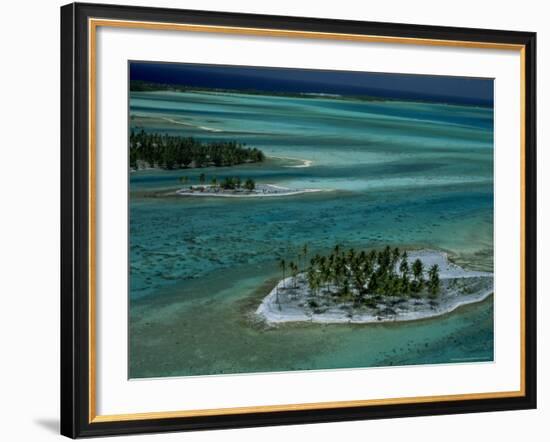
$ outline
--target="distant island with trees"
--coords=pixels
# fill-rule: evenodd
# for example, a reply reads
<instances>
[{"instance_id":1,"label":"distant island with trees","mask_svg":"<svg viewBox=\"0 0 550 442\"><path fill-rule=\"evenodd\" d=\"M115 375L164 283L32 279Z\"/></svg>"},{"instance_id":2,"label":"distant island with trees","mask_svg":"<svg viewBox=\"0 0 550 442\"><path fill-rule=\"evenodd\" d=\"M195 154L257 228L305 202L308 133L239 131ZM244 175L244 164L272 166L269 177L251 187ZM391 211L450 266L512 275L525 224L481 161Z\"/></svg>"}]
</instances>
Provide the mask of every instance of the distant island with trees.
<instances>
[{"instance_id":1,"label":"distant island with trees","mask_svg":"<svg viewBox=\"0 0 550 442\"><path fill-rule=\"evenodd\" d=\"M208 177L205 173L201 173L198 177L198 185L196 177L194 185L191 177L185 176L181 176L178 181L185 186L175 192L180 196L194 196L227 197L257 197L280 196L290 196L294 195L321 191L321 189L294 189L272 184L258 184L252 177L242 178L239 176L226 176L220 179L216 176Z\"/></svg>"},{"instance_id":2,"label":"distant island with trees","mask_svg":"<svg viewBox=\"0 0 550 442\"><path fill-rule=\"evenodd\" d=\"M155 133L148 133L142 130L138 132L132 131L130 135L130 169L135 170L154 168L170 170L211 167L228 167L243 164L263 162L266 158L263 152L256 148L248 148L243 144L232 141L225 141L205 143L190 137L184 137ZM178 181L185 186L174 192L180 196L247 197L287 196L324 191L321 189L293 189L273 184L258 184L253 178L228 175L221 177L207 177L205 173L200 173L198 177L181 176ZM194 177L195 183L191 183Z\"/></svg>"},{"instance_id":3,"label":"distant island with trees","mask_svg":"<svg viewBox=\"0 0 550 442\"><path fill-rule=\"evenodd\" d=\"M224 167L247 163L255 163L265 161L265 154L257 148L248 148L245 144L234 141L228 141L202 142L192 137L186 137L155 133L148 133L142 130L138 132L132 131L129 138L129 158L130 168L135 170L154 167L169 170L173 169L215 167Z\"/></svg>"},{"instance_id":4,"label":"distant island with trees","mask_svg":"<svg viewBox=\"0 0 550 442\"><path fill-rule=\"evenodd\" d=\"M380 250L360 251L350 248L346 250L337 244L329 254L309 256L308 246L304 245L298 251L294 260L279 258L278 263L282 278L259 306L256 313L268 323L303 321L324 322L349 322L364 323L384 321L403 321L427 318L447 313L462 305L483 300L493 292L493 277L492 273L465 270L449 261L445 253L431 250L409 251L387 246Z\"/></svg>"},{"instance_id":5,"label":"distant island with trees","mask_svg":"<svg viewBox=\"0 0 550 442\"><path fill-rule=\"evenodd\" d=\"M170 84L149 82L138 80L132 80L130 83L130 92L156 92L160 91L183 92L226 93L253 95L264 95L284 97L307 98L313 99L319 97L334 98L335 100L343 97L338 94L307 92L269 91L254 89L239 89L217 88L198 87L176 84ZM347 94L344 99L354 99L362 101L393 101L398 99L379 97L367 95Z\"/></svg>"},{"instance_id":6,"label":"distant island with trees","mask_svg":"<svg viewBox=\"0 0 550 442\"><path fill-rule=\"evenodd\" d=\"M394 102L399 101L423 103L440 103L453 104L456 102L450 97L428 97L403 95L398 97L394 96L376 95L378 94L371 95L363 93L348 93L342 94L317 91L306 91L300 92L269 90L263 90L250 88L246 89L237 89L214 87L191 86L183 84L169 83L160 83L148 81L136 80L130 81L130 92L174 92L220 93L235 94L258 95L264 95L280 97L303 98L309 99L326 98L337 100L353 100L365 102ZM475 105L481 107L492 107L492 103L480 102L476 102Z\"/></svg>"},{"instance_id":7,"label":"distant island with trees","mask_svg":"<svg viewBox=\"0 0 550 442\"><path fill-rule=\"evenodd\" d=\"M218 189L221 190L240 190L253 191L256 187L256 183L254 179L250 178L243 179L239 176L226 176L221 180L217 176L209 177L204 173L200 173L197 178L198 184L192 184L192 179L187 176L182 176L179 178L179 182L185 185L189 185L187 189L192 190L201 190L203 191L207 189L211 191Z\"/></svg>"}]
</instances>

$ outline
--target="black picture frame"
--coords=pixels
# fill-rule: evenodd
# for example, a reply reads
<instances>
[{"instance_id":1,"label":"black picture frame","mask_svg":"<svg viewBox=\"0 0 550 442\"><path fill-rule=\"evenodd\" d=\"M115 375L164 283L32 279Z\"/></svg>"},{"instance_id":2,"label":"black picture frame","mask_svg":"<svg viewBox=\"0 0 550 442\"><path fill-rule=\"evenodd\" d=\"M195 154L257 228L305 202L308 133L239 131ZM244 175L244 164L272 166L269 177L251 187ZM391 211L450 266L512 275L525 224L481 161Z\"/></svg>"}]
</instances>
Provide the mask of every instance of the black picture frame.
<instances>
[{"instance_id":1,"label":"black picture frame","mask_svg":"<svg viewBox=\"0 0 550 442\"><path fill-rule=\"evenodd\" d=\"M448 414L536 408L536 33L524 32L338 20L140 7L72 3L61 8L61 432L70 438L139 433L230 428ZM147 418L136 420L95 421L90 418L90 337L89 268L90 246L88 233L90 224L89 201L89 84L88 80L89 56L89 18L95 18L166 23L176 23L314 32L469 42L522 45L524 53L524 236L524 361L524 394L520 396L404 403L332 408L245 413L210 416Z\"/></svg>"}]
</instances>

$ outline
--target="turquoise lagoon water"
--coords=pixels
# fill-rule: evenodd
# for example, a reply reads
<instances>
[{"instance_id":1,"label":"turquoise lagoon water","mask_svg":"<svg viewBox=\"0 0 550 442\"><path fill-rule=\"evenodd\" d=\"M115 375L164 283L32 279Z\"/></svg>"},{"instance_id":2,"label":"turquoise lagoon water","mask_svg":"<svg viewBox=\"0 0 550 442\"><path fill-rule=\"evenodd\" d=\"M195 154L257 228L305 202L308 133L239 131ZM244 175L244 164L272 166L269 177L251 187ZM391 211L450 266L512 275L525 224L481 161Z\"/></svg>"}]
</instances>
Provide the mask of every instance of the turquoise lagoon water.
<instances>
[{"instance_id":1,"label":"turquoise lagoon water","mask_svg":"<svg viewBox=\"0 0 550 442\"><path fill-rule=\"evenodd\" d=\"M130 177L130 377L152 377L463 362L493 360L493 298L435 319L398 324L347 325L292 324L269 329L255 322L252 313L281 276L276 261L280 256L295 260L296 249L306 242L311 253L325 252L337 243L358 248L380 247L387 244L413 248L423 247L447 250L455 262L470 268L492 271L493 241L493 113L491 108L428 103L321 98L307 98L204 92L132 92L130 103L131 128L190 136L205 140L236 140L261 149L271 157L264 164L194 170L131 172ZM296 188L320 188L328 191L284 197L243 199L229 198L186 198L173 195L183 174L195 180L200 173L221 179L226 176L253 177L258 183L271 183ZM310 167L303 167L303 160L311 161Z\"/></svg>"}]
</instances>

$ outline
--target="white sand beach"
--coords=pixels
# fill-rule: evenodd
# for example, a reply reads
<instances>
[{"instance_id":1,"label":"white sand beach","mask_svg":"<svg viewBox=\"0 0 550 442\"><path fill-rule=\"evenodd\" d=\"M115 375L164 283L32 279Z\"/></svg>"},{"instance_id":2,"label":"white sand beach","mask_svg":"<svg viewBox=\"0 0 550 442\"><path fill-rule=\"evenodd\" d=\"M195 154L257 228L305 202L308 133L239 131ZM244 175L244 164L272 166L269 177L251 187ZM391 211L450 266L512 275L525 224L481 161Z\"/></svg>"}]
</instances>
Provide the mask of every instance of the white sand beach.
<instances>
[{"instance_id":1,"label":"white sand beach","mask_svg":"<svg viewBox=\"0 0 550 442\"><path fill-rule=\"evenodd\" d=\"M182 121L166 117L160 117L161 119L169 122L175 124L191 127L195 127L199 129L211 132L223 132L223 130L209 127L206 126L196 125Z\"/></svg>"},{"instance_id":2,"label":"white sand beach","mask_svg":"<svg viewBox=\"0 0 550 442\"><path fill-rule=\"evenodd\" d=\"M385 297L383 301L378 301L375 307L354 307L352 302L338 302L322 291L316 294L312 293L303 274L298 274L296 278L290 277L280 281L264 299L256 311L256 315L268 324L277 324L289 322L346 323L372 323L410 321L435 317L449 313L461 306L482 301L493 293L493 273L466 270L450 262L445 252L423 250L409 252L410 261L420 258L427 268L434 264L439 265L440 270L441 290L436 299L407 297L398 295Z\"/></svg>"},{"instance_id":3,"label":"white sand beach","mask_svg":"<svg viewBox=\"0 0 550 442\"><path fill-rule=\"evenodd\" d=\"M271 184L257 184L254 190L239 189L225 190L216 186L208 185L201 185L186 187L175 192L180 196L199 197L212 197L235 198L255 198L289 196L310 193L331 191L326 189L293 189Z\"/></svg>"}]
</instances>

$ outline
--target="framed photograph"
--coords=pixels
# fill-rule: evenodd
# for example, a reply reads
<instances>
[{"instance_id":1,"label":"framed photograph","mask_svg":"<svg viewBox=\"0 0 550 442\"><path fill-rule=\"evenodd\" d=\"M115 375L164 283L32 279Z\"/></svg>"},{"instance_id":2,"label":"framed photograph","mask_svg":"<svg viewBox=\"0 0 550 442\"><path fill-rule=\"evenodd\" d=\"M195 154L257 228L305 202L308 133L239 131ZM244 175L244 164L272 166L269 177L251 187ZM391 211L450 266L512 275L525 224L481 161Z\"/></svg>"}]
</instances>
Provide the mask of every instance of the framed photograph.
<instances>
[{"instance_id":1,"label":"framed photograph","mask_svg":"<svg viewBox=\"0 0 550 442\"><path fill-rule=\"evenodd\" d=\"M536 318L535 33L89 4L71 4L61 8L61 433L70 437L290 424L536 408Z\"/></svg>"}]
</instances>

